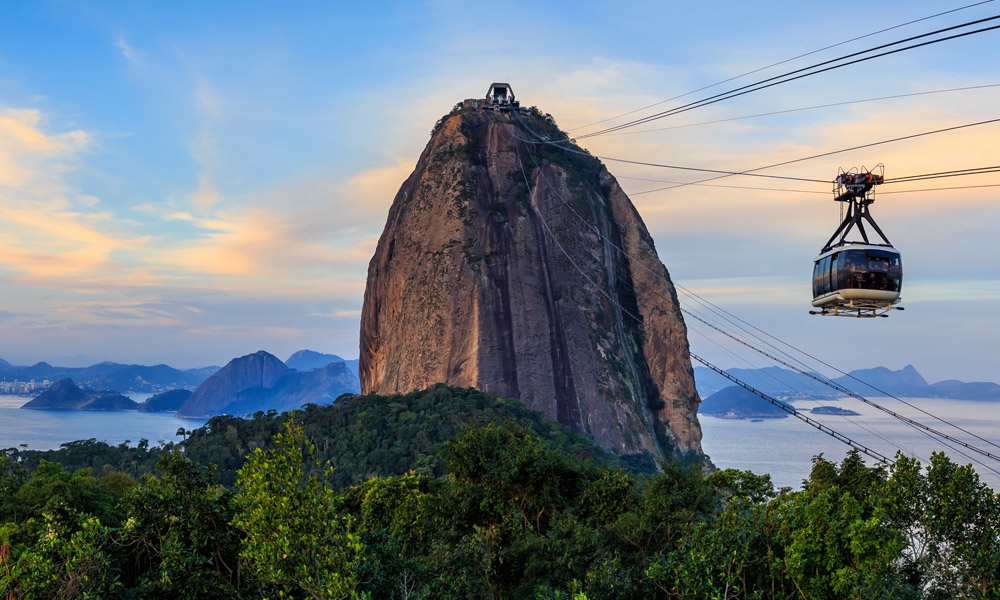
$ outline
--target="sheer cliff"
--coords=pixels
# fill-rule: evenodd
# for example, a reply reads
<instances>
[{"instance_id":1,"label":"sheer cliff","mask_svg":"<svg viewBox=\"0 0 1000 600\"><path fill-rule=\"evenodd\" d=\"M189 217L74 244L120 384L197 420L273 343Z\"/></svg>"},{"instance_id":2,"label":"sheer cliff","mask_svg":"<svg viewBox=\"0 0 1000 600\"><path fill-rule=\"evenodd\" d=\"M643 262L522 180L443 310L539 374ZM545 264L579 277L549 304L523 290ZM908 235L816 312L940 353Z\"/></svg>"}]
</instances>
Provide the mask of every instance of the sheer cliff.
<instances>
[{"instance_id":1,"label":"sheer cliff","mask_svg":"<svg viewBox=\"0 0 1000 600\"><path fill-rule=\"evenodd\" d=\"M700 451L701 432L696 415L698 405L684 325L673 286L639 214L611 174L596 158L537 142L541 139L565 139L551 121L535 110L507 112L481 109L466 101L438 123L415 168L396 195L369 269L362 315L359 371L362 393L403 393L442 383L518 399L612 451L626 454L648 451L658 456Z\"/></svg>"}]
</instances>

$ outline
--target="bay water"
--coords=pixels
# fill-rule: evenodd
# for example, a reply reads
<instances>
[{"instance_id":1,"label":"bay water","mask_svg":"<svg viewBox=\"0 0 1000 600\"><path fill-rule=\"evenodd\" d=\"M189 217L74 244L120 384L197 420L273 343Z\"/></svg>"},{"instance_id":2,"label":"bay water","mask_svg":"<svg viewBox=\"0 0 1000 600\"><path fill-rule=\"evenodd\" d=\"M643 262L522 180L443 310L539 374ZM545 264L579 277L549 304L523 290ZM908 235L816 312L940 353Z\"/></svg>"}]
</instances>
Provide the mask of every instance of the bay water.
<instances>
[{"instance_id":1,"label":"bay water","mask_svg":"<svg viewBox=\"0 0 1000 600\"><path fill-rule=\"evenodd\" d=\"M769 473L776 487L789 486L797 490L809 475L813 457L822 453L826 459L840 462L849 449L846 445L795 418L752 420L725 419L699 415L703 431L703 449L717 467L749 470L759 474ZM23 446L35 450L57 449L64 443L91 438L117 446L128 439L133 446L145 437L153 446L178 439L177 428L194 429L204 424L205 419L178 419L170 413L34 410L24 410L20 408L30 398L0 395L0 449ZM928 464L932 451L944 451L957 464L973 463L983 480L995 490L1000 490L1000 473L1000 463L979 455L959 445L928 436L874 408L849 398L836 401L790 401L792 405L813 419L890 458L899 450ZM996 455L1000 455L1000 402L930 399L903 399L915 408L907 406L892 398L870 398L876 403ZM809 414L809 409L821 405L835 406L861 413L855 417ZM963 432L934 419L921 411L940 417L967 431Z\"/></svg>"},{"instance_id":2,"label":"bay water","mask_svg":"<svg viewBox=\"0 0 1000 600\"><path fill-rule=\"evenodd\" d=\"M826 460L840 462L849 450L848 446L793 417L779 419L745 420L719 418L698 415L703 431L703 449L717 467L749 470L759 474L769 473L776 487L788 486L798 490L809 475L813 457L822 453ZM789 401L793 406L807 416L892 459L898 451L917 458L927 466L932 452L943 451L957 464L973 464L983 481L994 490L1000 490L1000 463L961 446L926 434L873 407L851 398L833 401ZM912 408L893 398L869 398L872 402L1000 457L1000 402L943 399L903 398ZM853 410L861 415L854 417L810 414L810 409L822 405ZM966 431L961 431L924 413L941 418ZM872 465L875 461L866 457L866 463Z\"/></svg>"},{"instance_id":3,"label":"bay water","mask_svg":"<svg viewBox=\"0 0 1000 600\"><path fill-rule=\"evenodd\" d=\"M24 410L19 408L32 398L0 395L0 449L25 446L31 450L42 450L57 449L64 443L80 440L94 439L117 446L129 439L133 447L144 437L153 446L181 439L175 434L179 428L194 429L204 424L206 419L178 419L171 413L147 413L135 411Z\"/></svg>"}]
</instances>

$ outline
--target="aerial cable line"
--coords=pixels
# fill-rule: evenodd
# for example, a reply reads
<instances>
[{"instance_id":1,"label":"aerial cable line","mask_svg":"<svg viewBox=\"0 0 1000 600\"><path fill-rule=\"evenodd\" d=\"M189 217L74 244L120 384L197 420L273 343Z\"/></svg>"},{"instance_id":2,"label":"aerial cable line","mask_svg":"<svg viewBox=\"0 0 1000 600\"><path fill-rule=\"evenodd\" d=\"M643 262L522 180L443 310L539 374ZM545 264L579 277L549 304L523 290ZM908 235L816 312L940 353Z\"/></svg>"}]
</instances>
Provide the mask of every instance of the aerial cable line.
<instances>
[{"instance_id":1,"label":"aerial cable line","mask_svg":"<svg viewBox=\"0 0 1000 600\"><path fill-rule=\"evenodd\" d=\"M805 194L830 194L825 191L714 184L707 183L721 178L715 178L686 182L618 175L616 179L670 184L669 186L634 192L630 192L630 196L640 195L682 187L693 186ZM736 171L710 170L683 166L633 161L581 152L571 148L556 145L566 151L603 160L663 168L704 172L706 171L735 176L740 175L827 184L832 183L827 180L778 176ZM920 175L907 176L886 179L884 183L907 183L930 179L935 179L958 176L986 174L1000 172L1000 166L996 166ZM999 183L985 185L963 186L895 191L882 191L879 195L996 187L1000 187ZM538 145L535 141L517 137L517 141ZM835 151L827 154L850 151L859 147ZM924 133L919 135L926 135L950 130L950 129ZM907 138L900 138L876 143L887 143ZM820 156L814 156L796 160L806 160Z\"/></svg>"},{"instance_id":2,"label":"aerial cable line","mask_svg":"<svg viewBox=\"0 0 1000 600\"><path fill-rule=\"evenodd\" d=\"M776 399L740 380L670 339L664 338L667 343L686 353L693 359L789 414L830 436L861 452L880 463L890 465L892 461L888 458L875 450L861 444L816 420L804 415L793 407ZM623 313L638 323L642 323L641 319L624 307L601 287L595 284L572 258L555 236L540 212L536 211L540 221L546 231L567 260L574 266L583 278L603 295ZM530 196L531 186L518 152L518 162Z\"/></svg>"},{"instance_id":3,"label":"aerial cable line","mask_svg":"<svg viewBox=\"0 0 1000 600\"><path fill-rule=\"evenodd\" d=\"M654 107L722 84L802 58L830 49L906 26L941 16L993 2L993 0L985 0L903 23L853 38L815 50L734 76L712 84L657 102L653 104L585 125L570 129L569 131L583 129L610 121Z\"/></svg>"},{"instance_id":4,"label":"aerial cable line","mask_svg":"<svg viewBox=\"0 0 1000 600\"><path fill-rule=\"evenodd\" d=\"M1000 24L966 32L959 33L859 58L838 64L830 64L918 39L998 19L1000 15L996 15L900 40L805 67L711 96L655 114L601 130L575 137L578 139L585 139L632 127L750 93L818 74L901 52L993 30L1000 29Z\"/></svg>"},{"instance_id":5,"label":"aerial cable line","mask_svg":"<svg viewBox=\"0 0 1000 600\"><path fill-rule=\"evenodd\" d=\"M986 444L1000 449L1000 444L982 437L902 399L835 366L757 327L679 284L675 283L675 287L684 293L696 299L703 305L707 306L731 322L738 322L814 361L884 396L895 400L929 417L941 422ZM749 334L774 349L774 346L764 341L758 336L741 327L736 326ZM805 365L801 361L795 361Z\"/></svg>"},{"instance_id":6,"label":"aerial cable line","mask_svg":"<svg viewBox=\"0 0 1000 600\"><path fill-rule=\"evenodd\" d=\"M762 177L829 184L830 180L824 180L778 176L773 176L757 173L759 171L837 154L901 141L978 126L1000 122L1000 118L987 120L923 132L822 153L772 164L742 171L729 171L672 165L595 155L588 152L563 145L564 140L549 140L529 127L519 116L515 115L522 127L540 141L535 141L516 136L516 139L525 143L537 145L551 145L567 152L608 161L645 166L700 172L719 173L719 176L631 194L637 195L701 184L736 175L743 176Z\"/></svg>"},{"instance_id":7,"label":"aerial cable line","mask_svg":"<svg viewBox=\"0 0 1000 600\"><path fill-rule=\"evenodd\" d=\"M552 145L565 151L593 158L610 161L645 166L695 172L720 174L725 177L727 176L742 175L754 177L828 184L832 181L818 179L750 173L750 172L731 171L654 163L594 155L590 153L563 146L557 142L547 140L536 134L543 141L536 141L516 136L516 140L524 143L538 145ZM691 185L689 183L680 185ZM705 180L710 181L716 178Z\"/></svg>"},{"instance_id":8,"label":"aerial cable line","mask_svg":"<svg viewBox=\"0 0 1000 600\"><path fill-rule=\"evenodd\" d=\"M880 192L879 195L912 193L924 192L947 191L972 189L985 188L991 188L1000 187L1000 184L988 184L986 185L960 186L937 188L929 188L913 190L901 190L884 192Z\"/></svg>"},{"instance_id":9,"label":"aerial cable line","mask_svg":"<svg viewBox=\"0 0 1000 600\"><path fill-rule=\"evenodd\" d=\"M921 423L875 403L832 380L804 370L771 354L704 320L696 315L691 314L692 317L720 333L756 352L806 377L875 408L912 427L920 429L939 437L960 445L993 460L1000 461L1000 456L981 449ZM1000 472L996 472L999 476Z\"/></svg>"},{"instance_id":10,"label":"aerial cable line","mask_svg":"<svg viewBox=\"0 0 1000 600\"><path fill-rule=\"evenodd\" d=\"M745 341L716 325L708 321L689 309L682 309L685 314L717 332L758 353L778 363L791 369L795 372L810 378L825 386L829 387L853 397L857 396L848 390L836 387L834 382L823 379L816 375L800 369ZM851 419L851 422L890 445L911 455L916 455L913 451L905 449L879 432L870 428L864 424ZM920 429L929 429L932 433L934 430L920 426L915 426L911 423L904 423L931 439L936 439L929 433ZM768 373L764 374L782 385L788 385L788 381L783 381ZM863 398L856 397L862 401L880 410L887 410ZM978 453L984 454L1000 461L1000 456L994 456L975 448ZM988 467L962 453L963 455L984 467ZM969 446L958 440L952 440L962 445ZM948 436L934 432L944 437ZM951 448L960 453L957 449ZM999 476L1000 472L996 472Z\"/></svg>"},{"instance_id":11,"label":"aerial cable line","mask_svg":"<svg viewBox=\"0 0 1000 600\"><path fill-rule=\"evenodd\" d=\"M796 159L784 161L744 171L721 175L692 182L638 192L632 195L645 194L699 184L735 175L752 175L757 171L773 168L856 150L878 146L961 129L1000 122L1000 118L997 118L914 134L822 153ZM601 159L636 164L646 164L650 166L658 166L652 163L640 163L636 161L631 161L597 156ZM570 152L574 150L562 147Z\"/></svg>"},{"instance_id":12,"label":"aerial cable line","mask_svg":"<svg viewBox=\"0 0 1000 600\"><path fill-rule=\"evenodd\" d=\"M806 107L794 108L721 119L634 131L628 131L612 132L604 135L612 136L631 135L694 127L776 115L857 104L878 101L952 92L1000 87L1000 84L986 84L988 85L971 86L902 94L824 104Z\"/></svg>"},{"instance_id":13,"label":"aerial cable line","mask_svg":"<svg viewBox=\"0 0 1000 600\"><path fill-rule=\"evenodd\" d=\"M871 401L845 387L782 359L726 331L689 310L683 309L685 313L705 325L750 349L790 369L799 374L875 408L914 428L950 441L996 461L1000 461L1000 455L996 455L942 432L932 428ZM633 260L626 252L601 232L594 227L595 232L609 244L609 246L654 276L660 278L658 274L647 268L641 262ZM571 206L562 197L556 189L543 174L542 178L561 201L568 206L575 216L591 228L589 223ZM976 462L985 468L990 468L977 461ZM994 472L1000 476L1000 471ZM878 433L874 435L881 437Z\"/></svg>"},{"instance_id":14,"label":"aerial cable line","mask_svg":"<svg viewBox=\"0 0 1000 600\"><path fill-rule=\"evenodd\" d=\"M1000 172L1000 166L991 166L987 167L982 167L939 172L935 173L913 175L897 177L887 179L882 183L907 183L913 181L920 181L930 179L936 179L959 176L963 176L984 174Z\"/></svg>"},{"instance_id":15,"label":"aerial cable line","mask_svg":"<svg viewBox=\"0 0 1000 600\"><path fill-rule=\"evenodd\" d=\"M763 191L788 192L803 194L816 194L829 195L829 191L803 190L779 188L771 188L755 186L744 186L734 185L712 184L707 183L705 184L700 184L700 187L706 187ZM629 180L659 183L677 184L681 184L685 182L672 181L656 179L641 178L626 176L616 176L616 179L625 179Z\"/></svg>"},{"instance_id":16,"label":"aerial cable line","mask_svg":"<svg viewBox=\"0 0 1000 600\"><path fill-rule=\"evenodd\" d=\"M693 314L689 310L684 310L698 320L728 336L746 346L772 359L777 361L799 373L817 381L820 383L881 410L894 417L911 426L921 430L926 435L931 432L942 438L950 440L969 449L986 456L995 460L1000 460L1000 456L995 455L938 431L914 420L894 412L868 400L827 378L821 379L815 375L788 363L766 352L761 350L746 342L720 329L716 329L713 325ZM593 228L597 235L604 239L609 245L620 253L628 257L626 253L594 226L590 225L576 210L565 201L555 188L543 175L542 177L553 190L563 203L568 206L573 213L587 226ZM970 432L928 412L918 408L918 410L923 413L957 429L991 445L1000 448L997 444L984 439ZM864 383L852 376L804 352L757 328L754 328L768 336L825 365L859 382ZM913 408L917 408L911 404L904 401L894 396L867 384L866 385ZM629 260L642 267L649 272L655 277L662 279L660 275L654 272L640 262ZM952 448L964 456L999 475L1000 473L966 455L960 451ZM515 117L526 127L528 126L519 117ZM518 158L520 162L520 156L518 153ZM687 290L681 286L677 286L683 289Z\"/></svg>"},{"instance_id":17,"label":"aerial cable line","mask_svg":"<svg viewBox=\"0 0 1000 600\"><path fill-rule=\"evenodd\" d=\"M1000 461L1000 457L922 424L881 406L831 381L822 379L815 375L798 368L724 331L686 309L681 309L688 315L753 350L818 382L859 400L890 415L926 436L935 440L994 474L1000 475L999 471L954 447L944 440L950 441L990 458ZM796 409L770 396L706 361L686 348L690 356L702 364L777 407L835 438L879 460L884 456L854 441L850 438L814 420L804 416ZM539 212L539 217L548 232L565 256L588 282L599 289L620 311L639 323L643 322L625 308L589 278L564 249ZM855 423L873 435L901 450L904 449L883 435L862 424ZM628 258L626 253L594 227L584 221L591 228L611 246ZM542 177L563 203L568 205L551 183L542 174ZM657 276L639 261L630 261ZM570 207L571 211L581 220L582 216ZM529 190L531 185L527 181L526 173L523 173ZM669 342L674 346L679 347L675 342ZM521 159L518 153L519 164Z\"/></svg>"},{"instance_id":18,"label":"aerial cable line","mask_svg":"<svg viewBox=\"0 0 1000 600\"><path fill-rule=\"evenodd\" d=\"M605 236L596 226L590 225L573 207L568 205L566 201L558 191L546 177L542 173L542 178L546 183L554 192L559 199L570 208L570 209L583 223L589 227L593 228L597 234L602 238L613 248L627 257L628 255L612 241ZM900 446L887 438L876 431L874 431L862 424L858 426L867 431L876 437L880 438L888 444L896 446L897 449L904 450ZM763 398L768 401L775 405L780 407L784 412L790 412L789 406L783 403L775 404L777 401L772 398L768 396L764 395ZM790 413L792 414L796 414L797 417L804 420L808 423L813 426L817 426L817 421L802 417L802 414L797 414L797 410L796 413ZM652 273L656 277L663 279L658 274L652 271L647 267L641 263L635 263L641 266L646 270ZM739 384L745 387L754 393L759 395L760 392L742 382ZM628 314L628 311L622 308L614 299L609 297L610 300L615 303L616 306L624 312ZM712 365L708 364L695 355L693 355L694 357L707 366L711 367ZM829 434L830 432L823 428L826 426L820 426L819 429ZM579 268L571 258L567 254L567 258L579 269ZM588 277L581 270L581 274L589 281L590 281ZM841 437L847 437L845 436L840 436L840 434L833 436L838 438L836 439L841 439ZM554 234L553 236L554 241L559 245L558 240L556 240ZM725 374L726 378L732 379L732 376ZM518 159L520 163L520 152L518 152ZM530 182L525 184L530 188ZM520 116L516 118L520 120ZM523 171L523 163L522 165L522 173ZM911 456L914 453L910 452ZM685 349L689 352L691 350ZM690 312L689 310L684 312ZM534 160L534 157L531 158Z\"/></svg>"},{"instance_id":19,"label":"aerial cable line","mask_svg":"<svg viewBox=\"0 0 1000 600\"><path fill-rule=\"evenodd\" d=\"M999 471L948 443L950 441L994 460L1000 460L1000 456L995 455L941 432L885 408L841 386L833 381L795 367L795 366L762 350L700 317L697 313L688 308L683 308L683 312L690 317L748 348L791 369L796 372L871 406L896 418L912 429L930 439L943 445L994 474L1000 475ZM851 419L851 422L878 438L912 456L916 456L915 452L905 449L879 432ZM928 414L933 417L964 432L965 430L933 415ZM803 364L798 360L790 357L793 361ZM772 345L762 340L764 344L773 347ZM684 289L680 286L675 284L677 288ZM728 350L726 354L733 356ZM558 192L552 189L559 196Z\"/></svg>"}]
</instances>

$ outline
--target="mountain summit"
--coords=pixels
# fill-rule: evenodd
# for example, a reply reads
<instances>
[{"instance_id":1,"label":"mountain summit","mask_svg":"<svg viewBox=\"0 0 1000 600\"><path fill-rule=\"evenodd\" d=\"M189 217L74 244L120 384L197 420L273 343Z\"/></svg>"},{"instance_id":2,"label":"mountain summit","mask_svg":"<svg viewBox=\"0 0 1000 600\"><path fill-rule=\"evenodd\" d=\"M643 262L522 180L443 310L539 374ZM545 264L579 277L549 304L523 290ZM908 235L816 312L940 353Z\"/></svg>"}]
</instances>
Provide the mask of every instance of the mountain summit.
<instances>
[{"instance_id":1,"label":"mountain summit","mask_svg":"<svg viewBox=\"0 0 1000 600\"><path fill-rule=\"evenodd\" d=\"M489 100L467 100L439 121L414 170L397 193L375 253L370 262L361 323L360 374L362 393L403 393L441 383L513 398L592 438L604 448L625 454L648 451L657 456L700 451L701 430L696 415L698 405L684 324L672 282L635 207L600 161L566 141L562 147L537 143L541 139L566 140L549 116L508 103L499 108Z\"/></svg>"}]
</instances>

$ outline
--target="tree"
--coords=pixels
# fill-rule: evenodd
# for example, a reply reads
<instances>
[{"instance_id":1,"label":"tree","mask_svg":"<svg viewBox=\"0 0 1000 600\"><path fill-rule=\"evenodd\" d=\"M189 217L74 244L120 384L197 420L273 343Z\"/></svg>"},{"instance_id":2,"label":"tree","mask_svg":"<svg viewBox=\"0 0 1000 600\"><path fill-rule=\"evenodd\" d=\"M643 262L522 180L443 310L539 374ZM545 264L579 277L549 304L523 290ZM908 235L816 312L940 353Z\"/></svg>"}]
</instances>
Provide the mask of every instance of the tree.
<instances>
[{"instance_id":1,"label":"tree","mask_svg":"<svg viewBox=\"0 0 1000 600\"><path fill-rule=\"evenodd\" d=\"M229 523L233 516L232 493L215 483L215 469L202 467L186 459L177 451L163 456L157 464L160 477L147 476L142 487L134 490L124 501L125 520L116 538L123 552L124 584L143 599L176 599L223 598L236 596L241 582L239 567L240 533Z\"/></svg>"},{"instance_id":2,"label":"tree","mask_svg":"<svg viewBox=\"0 0 1000 600\"><path fill-rule=\"evenodd\" d=\"M971 465L959 466L951 462L945 454L939 452L933 454L927 470L927 493L926 526L930 535L931 571L930 589L939 597L953 597L995 599L1000 598L1000 497L983 483Z\"/></svg>"},{"instance_id":3,"label":"tree","mask_svg":"<svg viewBox=\"0 0 1000 600\"><path fill-rule=\"evenodd\" d=\"M42 599L57 599L102 600L112 597L121 586L116 566L108 550L110 543L110 529L102 525L97 518L80 514L70 509L52 514L45 514L39 537L13 561L9 547L5 541L0 546L0 594L7 598Z\"/></svg>"},{"instance_id":4,"label":"tree","mask_svg":"<svg viewBox=\"0 0 1000 600\"><path fill-rule=\"evenodd\" d=\"M305 475L305 462L314 462L315 446L305 439L303 426L292 419L287 423L286 431L277 436L275 449L269 450L257 449L250 454L237 479L237 514L234 523L246 536L241 554L252 572L265 586L264 595L281 598L301 596L317 599L357 598L358 572L365 558L365 548L359 537L351 531L351 519L336 512L334 493L322 475Z\"/></svg>"}]
</instances>

